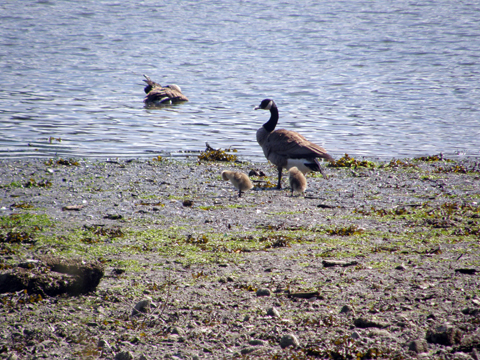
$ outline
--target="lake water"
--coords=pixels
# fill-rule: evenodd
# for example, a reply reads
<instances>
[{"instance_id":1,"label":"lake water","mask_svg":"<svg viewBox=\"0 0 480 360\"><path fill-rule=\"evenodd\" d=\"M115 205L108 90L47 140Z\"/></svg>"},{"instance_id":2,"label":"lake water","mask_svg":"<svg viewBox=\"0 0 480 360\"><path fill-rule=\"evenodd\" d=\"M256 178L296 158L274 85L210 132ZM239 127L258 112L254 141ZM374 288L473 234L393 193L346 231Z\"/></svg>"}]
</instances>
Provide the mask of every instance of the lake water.
<instances>
[{"instance_id":1,"label":"lake water","mask_svg":"<svg viewBox=\"0 0 480 360\"><path fill-rule=\"evenodd\" d=\"M159 2L155 1L23 1L3 0L0 6L0 157L52 156L71 157L148 157L204 150L206 141L214 148L236 148L242 159L264 159L254 133L269 117L269 112L252 110L264 98L274 98L280 110L279 128L294 129L324 147L336 158L346 153L353 156L406 157L438 154L480 156L480 3L473 1L374 1L348 0L342 1L244 0ZM149 111L143 107L143 73L162 84L177 83L190 99L189 103Z\"/></svg>"}]
</instances>

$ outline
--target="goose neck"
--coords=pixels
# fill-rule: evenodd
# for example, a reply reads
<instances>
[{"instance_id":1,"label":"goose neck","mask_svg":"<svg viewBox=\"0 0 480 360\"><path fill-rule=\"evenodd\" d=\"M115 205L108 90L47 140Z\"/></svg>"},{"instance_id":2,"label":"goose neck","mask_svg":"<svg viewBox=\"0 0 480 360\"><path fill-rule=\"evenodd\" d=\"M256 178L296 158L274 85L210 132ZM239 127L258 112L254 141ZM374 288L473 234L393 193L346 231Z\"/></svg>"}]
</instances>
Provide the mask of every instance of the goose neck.
<instances>
[{"instance_id":1,"label":"goose neck","mask_svg":"<svg viewBox=\"0 0 480 360\"><path fill-rule=\"evenodd\" d=\"M277 124L279 117L278 109L275 103L273 103L270 109L271 116L270 118L263 126L267 131L268 132L273 132Z\"/></svg>"}]
</instances>

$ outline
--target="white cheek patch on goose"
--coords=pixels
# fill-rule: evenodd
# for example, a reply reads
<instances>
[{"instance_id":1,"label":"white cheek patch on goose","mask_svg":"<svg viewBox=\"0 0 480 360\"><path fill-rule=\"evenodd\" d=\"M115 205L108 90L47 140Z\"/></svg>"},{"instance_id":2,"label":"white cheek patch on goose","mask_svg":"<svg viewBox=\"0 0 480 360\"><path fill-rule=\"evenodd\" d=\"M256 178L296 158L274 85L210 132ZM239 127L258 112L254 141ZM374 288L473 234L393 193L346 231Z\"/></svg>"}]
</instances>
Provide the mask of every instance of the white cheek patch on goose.
<instances>
[{"instance_id":1,"label":"white cheek patch on goose","mask_svg":"<svg viewBox=\"0 0 480 360\"><path fill-rule=\"evenodd\" d=\"M265 109L266 110L270 110L272 106L272 102L271 100Z\"/></svg>"}]
</instances>

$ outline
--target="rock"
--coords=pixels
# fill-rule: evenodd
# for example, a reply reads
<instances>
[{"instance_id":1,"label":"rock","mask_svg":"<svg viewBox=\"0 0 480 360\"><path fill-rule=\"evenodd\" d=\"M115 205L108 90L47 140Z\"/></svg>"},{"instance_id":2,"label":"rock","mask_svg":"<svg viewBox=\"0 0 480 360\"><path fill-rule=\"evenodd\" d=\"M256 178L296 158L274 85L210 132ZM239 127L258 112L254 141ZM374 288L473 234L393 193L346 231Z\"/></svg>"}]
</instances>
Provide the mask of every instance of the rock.
<instances>
[{"instance_id":1,"label":"rock","mask_svg":"<svg viewBox=\"0 0 480 360\"><path fill-rule=\"evenodd\" d=\"M390 332L384 329L375 329L375 328L370 331L369 330L368 336L371 337L378 337L389 338L392 336Z\"/></svg>"},{"instance_id":2,"label":"rock","mask_svg":"<svg viewBox=\"0 0 480 360\"><path fill-rule=\"evenodd\" d=\"M110 345L107 340L101 339L100 339L97 344L97 347L108 353L112 351L112 349Z\"/></svg>"},{"instance_id":3,"label":"rock","mask_svg":"<svg viewBox=\"0 0 480 360\"><path fill-rule=\"evenodd\" d=\"M13 353L9 355L7 359L8 360L17 360L18 358L18 356L14 353Z\"/></svg>"},{"instance_id":4,"label":"rock","mask_svg":"<svg viewBox=\"0 0 480 360\"><path fill-rule=\"evenodd\" d=\"M0 293L21 291L26 290L30 293L36 293L50 296L54 296L66 293L73 296L88 293L95 290L104 274L104 266L100 262L94 261L85 262L79 259L67 259L48 256L43 258L33 267L16 267L0 275Z\"/></svg>"},{"instance_id":5,"label":"rock","mask_svg":"<svg viewBox=\"0 0 480 360\"><path fill-rule=\"evenodd\" d=\"M354 331L351 335L350 337L353 339L360 339L360 336L358 332Z\"/></svg>"},{"instance_id":6,"label":"rock","mask_svg":"<svg viewBox=\"0 0 480 360\"><path fill-rule=\"evenodd\" d=\"M184 335L185 333L185 331L181 328L177 326L170 328L170 333L176 335Z\"/></svg>"},{"instance_id":7,"label":"rock","mask_svg":"<svg viewBox=\"0 0 480 360\"><path fill-rule=\"evenodd\" d=\"M324 267L329 267L340 266L345 267L355 265L359 264L358 263L357 261L349 261L349 262L341 260L323 260L322 263Z\"/></svg>"},{"instance_id":8,"label":"rock","mask_svg":"<svg viewBox=\"0 0 480 360\"><path fill-rule=\"evenodd\" d=\"M340 313L341 314L348 314L353 313L353 309L352 307L348 305L345 305L341 308Z\"/></svg>"},{"instance_id":9,"label":"rock","mask_svg":"<svg viewBox=\"0 0 480 360\"><path fill-rule=\"evenodd\" d=\"M457 350L465 352L471 352L476 349L480 349L480 332L477 331L476 333L467 335L468 336L463 337L462 341L460 346L458 346Z\"/></svg>"},{"instance_id":10,"label":"rock","mask_svg":"<svg viewBox=\"0 0 480 360\"><path fill-rule=\"evenodd\" d=\"M283 335L280 341L280 345L282 349L286 348L290 346L297 347L300 345L298 340L296 336L292 334Z\"/></svg>"},{"instance_id":11,"label":"rock","mask_svg":"<svg viewBox=\"0 0 480 360\"><path fill-rule=\"evenodd\" d=\"M257 349L254 347L246 347L242 349L241 349L240 353L243 355L249 354L255 351Z\"/></svg>"},{"instance_id":12,"label":"rock","mask_svg":"<svg viewBox=\"0 0 480 360\"><path fill-rule=\"evenodd\" d=\"M471 354L473 359L476 360L480 360L480 355L478 351L477 351L475 347L474 349L473 347L472 352Z\"/></svg>"},{"instance_id":13,"label":"rock","mask_svg":"<svg viewBox=\"0 0 480 360\"><path fill-rule=\"evenodd\" d=\"M271 294L270 290L268 289L258 289L256 293L256 294L258 297L263 296L270 296Z\"/></svg>"},{"instance_id":14,"label":"rock","mask_svg":"<svg viewBox=\"0 0 480 360\"><path fill-rule=\"evenodd\" d=\"M32 259L28 259L23 262L24 263L19 263L18 266L27 269L32 268L40 264L40 260Z\"/></svg>"},{"instance_id":15,"label":"rock","mask_svg":"<svg viewBox=\"0 0 480 360\"><path fill-rule=\"evenodd\" d=\"M354 324L356 327L363 328L372 328L370 327L383 328L387 326L387 325L377 320L370 320L362 318L358 318L354 320Z\"/></svg>"},{"instance_id":16,"label":"rock","mask_svg":"<svg viewBox=\"0 0 480 360\"><path fill-rule=\"evenodd\" d=\"M182 203L183 206L185 207L189 207L193 206L193 201L189 199L185 199Z\"/></svg>"},{"instance_id":17,"label":"rock","mask_svg":"<svg viewBox=\"0 0 480 360\"><path fill-rule=\"evenodd\" d=\"M292 298L296 298L311 299L315 299L319 297L320 297L320 293L317 291L313 291L315 292L304 292L290 293L288 296Z\"/></svg>"},{"instance_id":18,"label":"rock","mask_svg":"<svg viewBox=\"0 0 480 360\"><path fill-rule=\"evenodd\" d=\"M452 359L455 360L470 360L473 358L470 355L462 352L456 352L453 357Z\"/></svg>"},{"instance_id":19,"label":"rock","mask_svg":"<svg viewBox=\"0 0 480 360\"><path fill-rule=\"evenodd\" d=\"M256 339L249 341L249 345L256 346L264 346L268 343L265 342L267 341Z\"/></svg>"},{"instance_id":20,"label":"rock","mask_svg":"<svg viewBox=\"0 0 480 360\"><path fill-rule=\"evenodd\" d=\"M145 299L143 300L142 300L137 303L132 311L132 316L135 316L141 313L146 313L150 307L151 305L151 299Z\"/></svg>"},{"instance_id":21,"label":"rock","mask_svg":"<svg viewBox=\"0 0 480 360\"><path fill-rule=\"evenodd\" d=\"M276 308L272 307L267 310L267 315L274 317L280 317L280 314Z\"/></svg>"},{"instance_id":22,"label":"rock","mask_svg":"<svg viewBox=\"0 0 480 360\"><path fill-rule=\"evenodd\" d=\"M119 220L123 218L123 216L118 214L107 214L107 215L103 217L106 219L115 220Z\"/></svg>"},{"instance_id":23,"label":"rock","mask_svg":"<svg viewBox=\"0 0 480 360\"><path fill-rule=\"evenodd\" d=\"M133 360L133 355L128 351L123 351L116 354L114 360Z\"/></svg>"},{"instance_id":24,"label":"rock","mask_svg":"<svg viewBox=\"0 0 480 360\"><path fill-rule=\"evenodd\" d=\"M480 309L470 308L466 308L462 310L461 310L463 314L468 315L470 315L476 317L480 314Z\"/></svg>"},{"instance_id":25,"label":"rock","mask_svg":"<svg viewBox=\"0 0 480 360\"><path fill-rule=\"evenodd\" d=\"M435 329L431 329L427 331L426 338L427 342L449 346L455 345L460 343L462 338L462 332L457 328L450 325L439 325Z\"/></svg>"},{"instance_id":26,"label":"rock","mask_svg":"<svg viewBox=\"0 0 480 360\"><path fill-rule=\"evenodd\" d=\"M150 358L143 354L141 354L138 359L139 360L149 360Z\"/></svg>"},{"instance_id":27,"label":"rock","mask_svg":"<svg viewBox=\"0 0 480 360\"><path fill-rule=\"evenodd\" d=\"M416 352L417 354L422 353L424 353L428 351L428 346L427 342L423 339L416 339L418 340L413 340L409 345L409 350Z\"/></svg>"}]
</instances>

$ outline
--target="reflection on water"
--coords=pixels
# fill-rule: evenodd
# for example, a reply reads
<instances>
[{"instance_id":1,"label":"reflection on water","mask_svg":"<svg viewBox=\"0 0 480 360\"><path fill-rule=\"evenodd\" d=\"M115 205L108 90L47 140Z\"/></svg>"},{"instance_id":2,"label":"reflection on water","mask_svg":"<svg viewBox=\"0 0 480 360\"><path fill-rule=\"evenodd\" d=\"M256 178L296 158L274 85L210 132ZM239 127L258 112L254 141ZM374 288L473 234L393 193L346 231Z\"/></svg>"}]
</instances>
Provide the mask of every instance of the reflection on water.
<instances>
[{"instance_id":1,"label":"reflection on water","mask_svg":"<svg viewBox=\"0 0 480 360\"><path fill-rule=\"evenodd\" d=\"M33 1L27 10L8 0L0 6L0 72L3 76L0 97L0 156L125 156L134 157L203 150L207 141L214 147L236 147L241 158L264 158L255 139L255 130L268 119L268 113L251 110L265 98L274 98L280 110L280 126L298 131L324 147L336 157L345 154L393 157L413 156L437 153L479 155L480 133L479 105L480 101L480 7L446 0L433 3L344 1L340 2L248 1L183 1L159 6L153 2L86 1L80 5L67 1ZM162 84L177 83L191 100L187 103L160 109L144 109L143 73Z\"/></svg>"}]
</instances>

